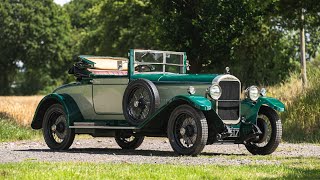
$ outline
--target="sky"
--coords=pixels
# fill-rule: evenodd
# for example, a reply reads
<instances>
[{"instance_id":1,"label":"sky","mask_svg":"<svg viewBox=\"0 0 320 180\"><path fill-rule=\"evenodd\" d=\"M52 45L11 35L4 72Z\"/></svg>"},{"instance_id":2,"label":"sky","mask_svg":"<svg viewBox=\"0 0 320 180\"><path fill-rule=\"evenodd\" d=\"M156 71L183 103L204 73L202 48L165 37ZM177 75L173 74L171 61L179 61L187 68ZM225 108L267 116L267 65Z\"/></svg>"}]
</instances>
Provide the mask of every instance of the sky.
<instances>
[{"instance_id":1,"label":"sky","mask_svg":"<svg viewBox=\"0 0 320 180\"><path fill-rule=\"evenodd\" d=\"M62 5L70 1L71 0L54 0L55 3Z\"/></svg>"}]
</instances>

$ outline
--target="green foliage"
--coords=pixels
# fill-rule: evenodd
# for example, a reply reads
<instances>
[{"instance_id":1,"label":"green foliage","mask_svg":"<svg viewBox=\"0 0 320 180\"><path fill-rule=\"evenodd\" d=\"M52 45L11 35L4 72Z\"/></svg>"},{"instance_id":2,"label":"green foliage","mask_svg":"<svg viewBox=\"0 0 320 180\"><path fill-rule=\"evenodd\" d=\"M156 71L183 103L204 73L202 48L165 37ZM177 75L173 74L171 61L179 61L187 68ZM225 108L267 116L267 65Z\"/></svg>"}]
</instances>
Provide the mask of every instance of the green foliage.
<instances>
[{"instance_id":1,"label":"green foliage","mask_svg":"<svg viewBox=\"0 0 320 180\"><path fill-rule=\"evenodd\" d=\"M0 164L0 179L257 179L261 178L272 179L319 179L320 163L319 158L292 158L288 159L277 159L281 164L260 165L262 164L242 165L229 165L225 166L219 165L202 165L196 166L192 165L188 166L184 165L152 164L122 164L86 163L69 163L35 162L10 163ZM254 156L250 157L245 158L254 160ZM273 159L269 156L266 156L266 159Z\"/></svg>"},{"instance_id":2,"label":"green foliage","mask_svg":"<svg viewBox=\"0 0 320 180\"><path fill-rule=\"evenodd\" d=\"M80 23L79 27L82 27L81 42L79 45L79 50L80 54L93 54L98 55L121 56L125 56L130 48L144 48L146 49L156 47L154 45L158 42L155 36L156 27L154 27L151 4L148 0L134 0L116 1L110 0L98 3L93 3L91 8L89 8L83 11L80 16L84 19L89 20L84 23ZM72 5L77 6L73 0L68 6Z\"/></svg>"},{"instance_id":3,"label":"green foliage","mask_svg":"<svg viewBox=\"0 0 320 180\"><path fill-rule=\"evenodd\" d=\"M320 29L319 25L320 23L319 16L320 2L312 0L277 0L275 4L275 9L274 13L270 15L274 23L286 30L288 30L295 34L299 33L300 29L304 27L307 36L306 41L306 47L308 56L307 58L315 57L318 50L319 45L320 41L320 35L319 31ZM304 20L300 19L302 14L304 15Z\"/></svg>"},{"instance_id":4,"label":"green foliage","mask_svg":"<svg viewBox=\"0 0 320 180\"><path fill-rule=\"evenodd\" d=\"M21 127L13 121L5 118L1 118L0 116L0 142L6 142L20 140L26 140L33 139L38 136L39 136L39 132L37 131L35 131L29 128L23 127Z\"/></svg>"},{"instance_id":5,"label":"green foliage","mask_svg":"<svg viewBox=\"0 0 320 180\"><path fill-rule=\"evenodd\" d=\"M206 0L166 1L144 0L104 0L73 0L61 8L51 0L1 0L0 7L0 70L3 74L0 78L0 94L33 94L50 90L53 86L73 80L71 76L66 76L67 69L72 65L71 59L77 55L84 54L119 56L125 57L129 48L154 49L160 49L178 51L187 51L192 73L222 73L225 66L230 66L232 73L239 77L245 86L258 83L271 85L281 82L287 78L290 72L297 70L299 65L299 40L298 31L302 25L306 28L307 54L309 59L314 58L317 53L320 41L319 16L320 3L312 0L264 0L252 1L248 0L228 1L220 0L212 1ZM305 21L300 20L302 9L305 15Z\"/></svg>"},{"instance_id":6,"label":"green foliage","mask_svg":"<svg viewBox=\"0 0 320 180\"><path fill-rule=\"evenodd\" d=\"M230 66L233 74L238 76L245 86L258 83L267 84L274 84L283 80L288 77L289 73L297 69L296 44L297 39L291 36L290 32L284 30L273 23L271 14L275 5L273 1L259 1L258 3L251 1L243 0L230 3L227 1L175 1L158 3L158 22L160 22L161 41L169 43L164 44L166 49L176 49L187 52L191 65L191 72L196 73L200 72L205 73L222 73L225 66Z\"/></svg>"},{"instance_id":7,"label":"green foliage","mask_svg":"<svg viewBox=\"0 0 320 180\"><path fill-rule=\"evenodd\" d=\"M235 1L231 3L226 1L193 1L189 0L186 1L154 2L159 10L157 15L158 19L160 31L162 36L161 41L166 42L164 45L166 49L176 49L182 51L186 51L191 64L191 72L195 73L200 72L222 72L224 66L229 65L232 57L231 52L235 38L243 36L243 31L245 27L252 23L252 18L250 4L245 1ZM203 70L203 65L207 66Z\"/></svg>"},{"instance_id":8,"label":"green foliage","mask_svg":"<svg viewBox=\"0 0 320 180\"><path fill-rule=\"evenodd\" d=\"M233 50L234 58L232 65L234 74L240 79L242 83L246 85L261 84L274 85L288 78L291 72L296 72L299 68L299 61L297 61L298 57L296 57L298 50L294 45L297 40L295 36L291 36L269 26L261 22L260 30L258 32L254 31L246 30L246 36L238 39Z\"/></svg>"},{"instance_id":9,"label":"green foliage","mask_svg":"<svg viewBox=\"0 0 320 180\"><path fill-rule=\"evenodd\" d=\"M41 1L33 0L2 0L0 7L0 35L1 39L0 44L0 70L2 73L0 80L0 94L8 94L13 93L9 90L13 85L19 88L19 92L23 94L34 94L45 87L51 84L50 78L66 80L65 75L67 69L63 69L64 65L68 63L71 55L69 51L70 45L68 39L70 35L70 22L68 17L61 7L57 5L51 0L45 0ZM17 74L22 74L18 80L15 76ZM21 83L16 84L15 80Z\"/></svg>"}]
</instances>

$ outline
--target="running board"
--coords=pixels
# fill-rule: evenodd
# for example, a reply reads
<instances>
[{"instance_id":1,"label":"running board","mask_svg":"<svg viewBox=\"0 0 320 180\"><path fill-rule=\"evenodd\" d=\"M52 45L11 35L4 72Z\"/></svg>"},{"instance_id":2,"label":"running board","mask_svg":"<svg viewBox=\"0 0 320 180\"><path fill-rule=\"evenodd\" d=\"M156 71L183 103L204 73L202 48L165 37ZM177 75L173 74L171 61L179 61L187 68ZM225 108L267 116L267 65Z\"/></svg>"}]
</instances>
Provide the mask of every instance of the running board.
<instances>
[{"instance_id":1,"label":"running board","mask_svg":"<svg viewBox=\"0 0 320 180\"><path fill-rule=\"evenodd\" d=\"M93 122L76 122L75 121L74 126L69 126L69 128L76 129L104 129L121 130L134 130L139 129L139 128L131 126L107 126L99 124L99 125Z\"/></svg>"}]
</instances>

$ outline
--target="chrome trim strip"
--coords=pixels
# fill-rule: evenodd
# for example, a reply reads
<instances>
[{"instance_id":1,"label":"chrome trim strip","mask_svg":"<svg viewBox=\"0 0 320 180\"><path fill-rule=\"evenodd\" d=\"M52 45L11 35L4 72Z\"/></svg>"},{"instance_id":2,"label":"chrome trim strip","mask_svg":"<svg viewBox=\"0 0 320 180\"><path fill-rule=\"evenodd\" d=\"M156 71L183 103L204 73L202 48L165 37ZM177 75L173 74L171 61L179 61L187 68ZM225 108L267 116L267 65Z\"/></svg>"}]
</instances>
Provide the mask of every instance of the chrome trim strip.
<instances>
[{"instance_id":1,"label":"chrome trim strip","mask_svg":"<svg viewBox=\"0 0 320 180\"><path fill-rule=\"evenodd\" d=\"M224 102L237 101L241 101L240 96L241 98L241 84L240 80L236 77L232 75L228 74L222 74L224 75L220 75L213 79L212 84L218 84L222 81L235 81L239 82L239 100L221 100L221 102L226 101ZM226 124L238 124L240 122L241 116L240 112L241 106L241 102L239 105L239 119L237 120L224 120L221 118L220 117L218 111L218 104L219 100L216 100L216 112L220 119Z\"/></svg>"},{"instance_id":2,"label":"chrome trim strip","mask_svg":"<svg viewBox=\"0 0 320 180\"><path fill-rule=\"evenodd\" d=\"M111 129L115 130L122 129L131 129L129 130L133 129L131 130L140 129L136 127L132 127L118 126L89 126L91 125L87 126L83 125L84 126L69 126L69 128L76 129Z\"/></svg>"}]
</instances>

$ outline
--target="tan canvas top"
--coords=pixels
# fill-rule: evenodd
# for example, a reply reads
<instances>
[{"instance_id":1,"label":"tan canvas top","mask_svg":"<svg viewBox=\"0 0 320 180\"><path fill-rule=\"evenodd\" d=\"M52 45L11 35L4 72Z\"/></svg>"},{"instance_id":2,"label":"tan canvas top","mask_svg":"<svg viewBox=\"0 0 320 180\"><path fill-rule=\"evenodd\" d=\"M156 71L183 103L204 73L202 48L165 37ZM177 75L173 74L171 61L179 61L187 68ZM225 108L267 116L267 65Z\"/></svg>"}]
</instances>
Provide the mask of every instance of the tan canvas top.
<instances>
[{"instance_id":1,"label":"tan canvas top","mask_svg":"<svg viewBox=\"0 0 320 180\"><path fill-rule=\"evenodd\" d=\"M86 59L95 63L93 66L96 69L110 70L127 70L128 68L128 60L124 58L113 58L107 57L109 58L97 57L86 57ZM119 68L119 67L123 67L120 69Z\"/></svg>"}]
</instances>

